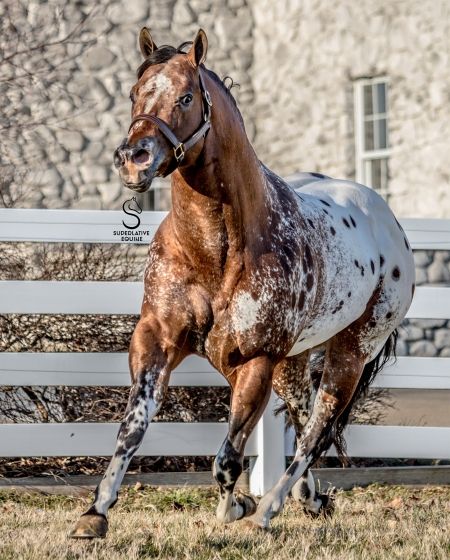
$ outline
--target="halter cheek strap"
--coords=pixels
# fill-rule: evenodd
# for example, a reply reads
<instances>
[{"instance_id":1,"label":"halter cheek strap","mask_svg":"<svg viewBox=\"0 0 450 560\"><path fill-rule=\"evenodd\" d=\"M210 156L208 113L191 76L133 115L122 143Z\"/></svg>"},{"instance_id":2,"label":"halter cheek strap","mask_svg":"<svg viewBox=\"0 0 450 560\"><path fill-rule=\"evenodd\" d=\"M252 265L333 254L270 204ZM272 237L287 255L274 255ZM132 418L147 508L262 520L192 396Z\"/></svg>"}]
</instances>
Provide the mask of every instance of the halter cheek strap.
<instances>
[{"instance_id":1,"label":"halter cheek strap","mask_svg":"<svg viewBox=\"0 0 450 560\"><path fill-rule=\"evenodd\" d=\"M203 122L197 130L189 137L184 141L180 141L167 124L161 119L155 115L144 113L138 114L132 121L129 128L128 135L135 123L144 120L155 124L172 146L175 158L178 166L183 160L186 152L191 148L203 137L204 137L210 128L211 124L210 120L211 116L212 101L209 93L205 86L201 71L200 70L199 75L200 88L202 96L203 106Z\"/></svg>"}]
</instances>

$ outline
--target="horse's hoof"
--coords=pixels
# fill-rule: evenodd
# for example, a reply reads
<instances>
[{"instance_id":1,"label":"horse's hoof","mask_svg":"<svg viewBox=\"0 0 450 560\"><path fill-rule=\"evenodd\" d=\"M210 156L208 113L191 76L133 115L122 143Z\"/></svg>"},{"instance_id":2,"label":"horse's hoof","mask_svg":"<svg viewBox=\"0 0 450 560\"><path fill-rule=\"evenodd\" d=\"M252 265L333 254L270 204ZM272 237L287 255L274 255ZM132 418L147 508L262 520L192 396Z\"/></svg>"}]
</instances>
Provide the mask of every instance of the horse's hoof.
<instances>
[{"instance_id":1,"label":"horse's hoof","mask_svg":"<svg viewBox=\"0 0 450 560\"><path fill-rule=\"evenodd\" d=\"M257 507L257 503L255 499L252 495L241 492L235 496L236 502L240 504L243 509L243 514L241 519L252 515L256 512Z\"/></svg>"},{"instance_id":2,"label":"horse's hoof","mask_svg":"<svg viewBox=\"0 0 450 560\"><path fill-rule=\"evenodd\" d=\"M335 501L333 496L328 494L318 494L316 499L320 499L322 503L318 511L316 512L309 510L305 508L305 513L313 518L330 518L333 514L335 510Z\"/></svg>"},{"instance_id":3,"label":"horse's hoof","mask_svg":"<svg viewBox=\"0 0 450 560\"><path fill-rule=\"evenodd\" d=\"M108 530L108 522L105 516L98 514L85 514L81 516L76 525L69 535L70 538L90 539L97 538L104 538Z\"/></svg>"}]
</instances>

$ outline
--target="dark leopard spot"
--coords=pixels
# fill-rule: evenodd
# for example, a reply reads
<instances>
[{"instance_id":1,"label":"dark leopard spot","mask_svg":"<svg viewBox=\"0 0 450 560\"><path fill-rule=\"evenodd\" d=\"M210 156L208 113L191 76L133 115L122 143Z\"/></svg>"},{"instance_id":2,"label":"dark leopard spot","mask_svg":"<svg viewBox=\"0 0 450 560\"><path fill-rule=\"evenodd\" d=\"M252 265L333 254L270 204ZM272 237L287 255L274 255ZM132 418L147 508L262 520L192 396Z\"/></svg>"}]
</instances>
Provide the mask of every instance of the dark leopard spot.
<instances>
[{"instance_id":1,"label":"dark leopard spot","mask_svg":"<svg viewBox=\"0 0 450 560\"><path fill-rule=\"evenodd\" d=\"M400 270L398 266L396 266L392 271L392 277L394 281L398 281L400 278L400 274L401 276Z\"/></svg>"},{"instance_id":2,"label":"dark leopard spot","mask_svg":"<svg viewBox=\"0 0 450 560\"><path fill-rule=\"evenodd\" d=\"M383 255L380 255L380 267L383 267L385 260Z\"/></svg>"},{"instance_id":3,"label":"dark leopard spot","mask_svg":"<svg viewBox=\"0 0 450 560\"><path fill-rule=\"evenodd\" d=\"M364 266L361 266L361 276L364 276L365 270Z\"/></svg>"},{"instance_id":4,"label":"dark leopard spot","mask_svg":"<svg viewBox=\"0 0 450 560\"><path fill-rule=\"evenodd\" d=\"M346 218L343 218L342 220L346 227L349 228L350 228L350 225Z\"/></svg>"},{"instance_id":5,"label":"dark leopard spot","mask_svg":"<svg viewBox=\"0 0 450 560\"><path fill-rule=\"evenodd\" d=\"M331 205L326 201L322 199L319 199L321 203L327 206L327 207L331 207Z\"/></svg>"},{"instance_id":6,"label":"dark leopard spot","mask_svg":"<svg viewBox=\"0 0 450 560\"><path fill-rule=\"evenodd\" d=\"M350 216L350 220L354 228L356 228L356 226L357 228L356 223L353 217L350 214L349 218Z\"/></svg>"},{"instance_id":7,"label":"dark leopard spot","mask_svg":"<svg viewBox=\"0 0 450 560\"><path fill-rule=\"evenodd\" d=\"M375 320L371 320L369 323L369 327L373 328L376 327L377 324Z\"/></svg>"},{"instance_id":8,"label":"dark leopard spot","mask_svg":"<svg viewBox=\"0 0 450 560\"><path fill-rule=\"evenodd\" d=\"M359 268L359 261L355 259L354 262L355 266Z\"/></svg>"},{"instance_id":9,"label":"dark leopard spot","mask_svg":"<svg viewBox=\"0 0 450 560\"><path fill-rule=\"evenodd\" d=\"M315 226L312 220L310 219L307 220L310 226L314 229L315 229Z\"/></svg>"},{"instance_id":10,"label":"dark leopard spot","mask_svg":"<svg viewBox=\"0 0 450 560\"><path fill-rule=\"evenodd\" d=\"M329 213L326 209L322 209L323 212L327 215L329 215Z\"/></svg>"},{"instance_id":11,"label":"dark leopard spot","mask_svg":"<svg viewBox=\"0 0 450 560\"><path fill-rule=\"evenodd\" d=\"M311 273L310 272L307 276L306 282L306 286L309 292L312 289L313 285L314 282L313 277Z\"/></svg>"},{"instance_id":12,"label":"dark leopard spot","mask_svg":"<svg viewBox=\"0 0 450 560\"><path fill-rule=\"evenodd\" d=\"M302 310L304 306L305 300L305 292L303 291L301 291L299 296L298 305L299 309Z\"/></svg>"},{"instance_id":13,"label":"dark leopard spot","mask_svg":"<svg viewBox=\"0 0 450 560\"><path fill-rule=\"evenodd\" d=\"M349 297L351 297L351 293L352 294L350 290L347 295Z\"/></svg>"},{"instance_id":14,"label":"dark leopard spot","mask_svg":"<svg viewBox=\"0 0 450 560\"><path fill-rule=\"evenodd\" d=\"M373 275L375 272L375 265L373 261L373 260L370 261L371 268Z\"/></svg>"},{"instance_id":15,"label":"dark leopard spot","mask_svg":"<svg viewBox=\"0 0 450 560\"><path fill-rule=\"evenodd\" d=\"M389 319L392 317L392 312L389 312L386 314L386 318Z\"/></svg>"},{"instance_id":16,"label":"dark leopard spot","mask_svg":"<svg viewBox=\"0 0 450 560\"><path fill-rule=\"evenodd\" d=\"M308 244L306 244L305 247L305 255L306 261L308 265L308 268L311 268L313 263L312 253Z\"/></svg>"},{"instance_id":17,"label":"dark leopard spot","mask_svg":"<svg viewBox=\"0 0 450 560\"><path fill-rule=\"evenodd\" d=\"M331 232L333 236L337 233L336 232L335 228L331 226L330 229Z\"/></svg>"}]
</instances>

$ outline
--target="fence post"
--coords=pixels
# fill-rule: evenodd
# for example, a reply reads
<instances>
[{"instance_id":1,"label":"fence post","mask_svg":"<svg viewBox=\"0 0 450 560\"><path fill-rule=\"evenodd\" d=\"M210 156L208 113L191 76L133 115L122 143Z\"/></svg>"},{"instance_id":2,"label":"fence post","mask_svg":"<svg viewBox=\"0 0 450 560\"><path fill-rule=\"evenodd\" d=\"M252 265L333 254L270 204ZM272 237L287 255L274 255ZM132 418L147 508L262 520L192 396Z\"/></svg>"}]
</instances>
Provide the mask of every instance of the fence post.
<instances>
[{"instance_id":1,"label":"fence post","mask_svg":"<svg viewBox=\"0 0 450 560\"><path fill-rule=\"evenodd\" d=\"M255 429L256 433L257 449L258 456L250 458L250 473L249 480L250 492L255 495L261 495L268 491L278 480L285 470L285 421L284 414L274 415L274 407L279 401L276 396L272 391L270 399L266 408L260 420Z\"/></svg>"}]
</instances>

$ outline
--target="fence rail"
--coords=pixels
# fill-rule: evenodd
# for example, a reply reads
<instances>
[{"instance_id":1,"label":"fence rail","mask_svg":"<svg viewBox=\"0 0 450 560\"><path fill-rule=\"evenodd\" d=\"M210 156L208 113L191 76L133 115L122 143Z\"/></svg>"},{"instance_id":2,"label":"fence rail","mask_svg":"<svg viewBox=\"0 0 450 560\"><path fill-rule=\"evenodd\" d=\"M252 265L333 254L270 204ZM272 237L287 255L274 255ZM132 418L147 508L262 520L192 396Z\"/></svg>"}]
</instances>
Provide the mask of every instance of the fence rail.
<instances>
[{"instance_id":1,"label":"fence rail","mask_svg":"<svg viewBox=\"0 0 450 560\"><path fill-rule=\"evenodd\" d=\"M143 288L141 282L0 281L0 313L41 314L139 314ZM0 385L22 385L121 386L129 384L127 353L9 353L0 354ZM113 233L123 230L121 212L103 211L0 209L0 241L121 243L121 235ZM56 456L109 455L113 450L118 424L67 423L63 424L0 424L0 456ZM404 457L450 459L450 428L398 426L371 426L351 425L347 431L349 455L364 457ZM293 432L285 434L283 417L273 417L274 396L247 445L246 454L253 458L250 479L251 491L261 494L274 483L283 470L285 454L292 454ZM154 423L150 428L139 451L141 455L214 455L226 434L226 423ZM388 388L433 389L450 389L450 358L422 358L402 357L394 364L389 365L375 381L374 386ZM450 249L450 220L410 220L401 220L414 249ZM407 318L428 319L450 319L450 287L418 287ZM170 384L174 386L226 386L228 382L205 360L191 355L173 372ZM139 229L150 234L143 236L142 243L148 243L166 214L162 212L142 212Z\"/></svg>"}]
</instances>

